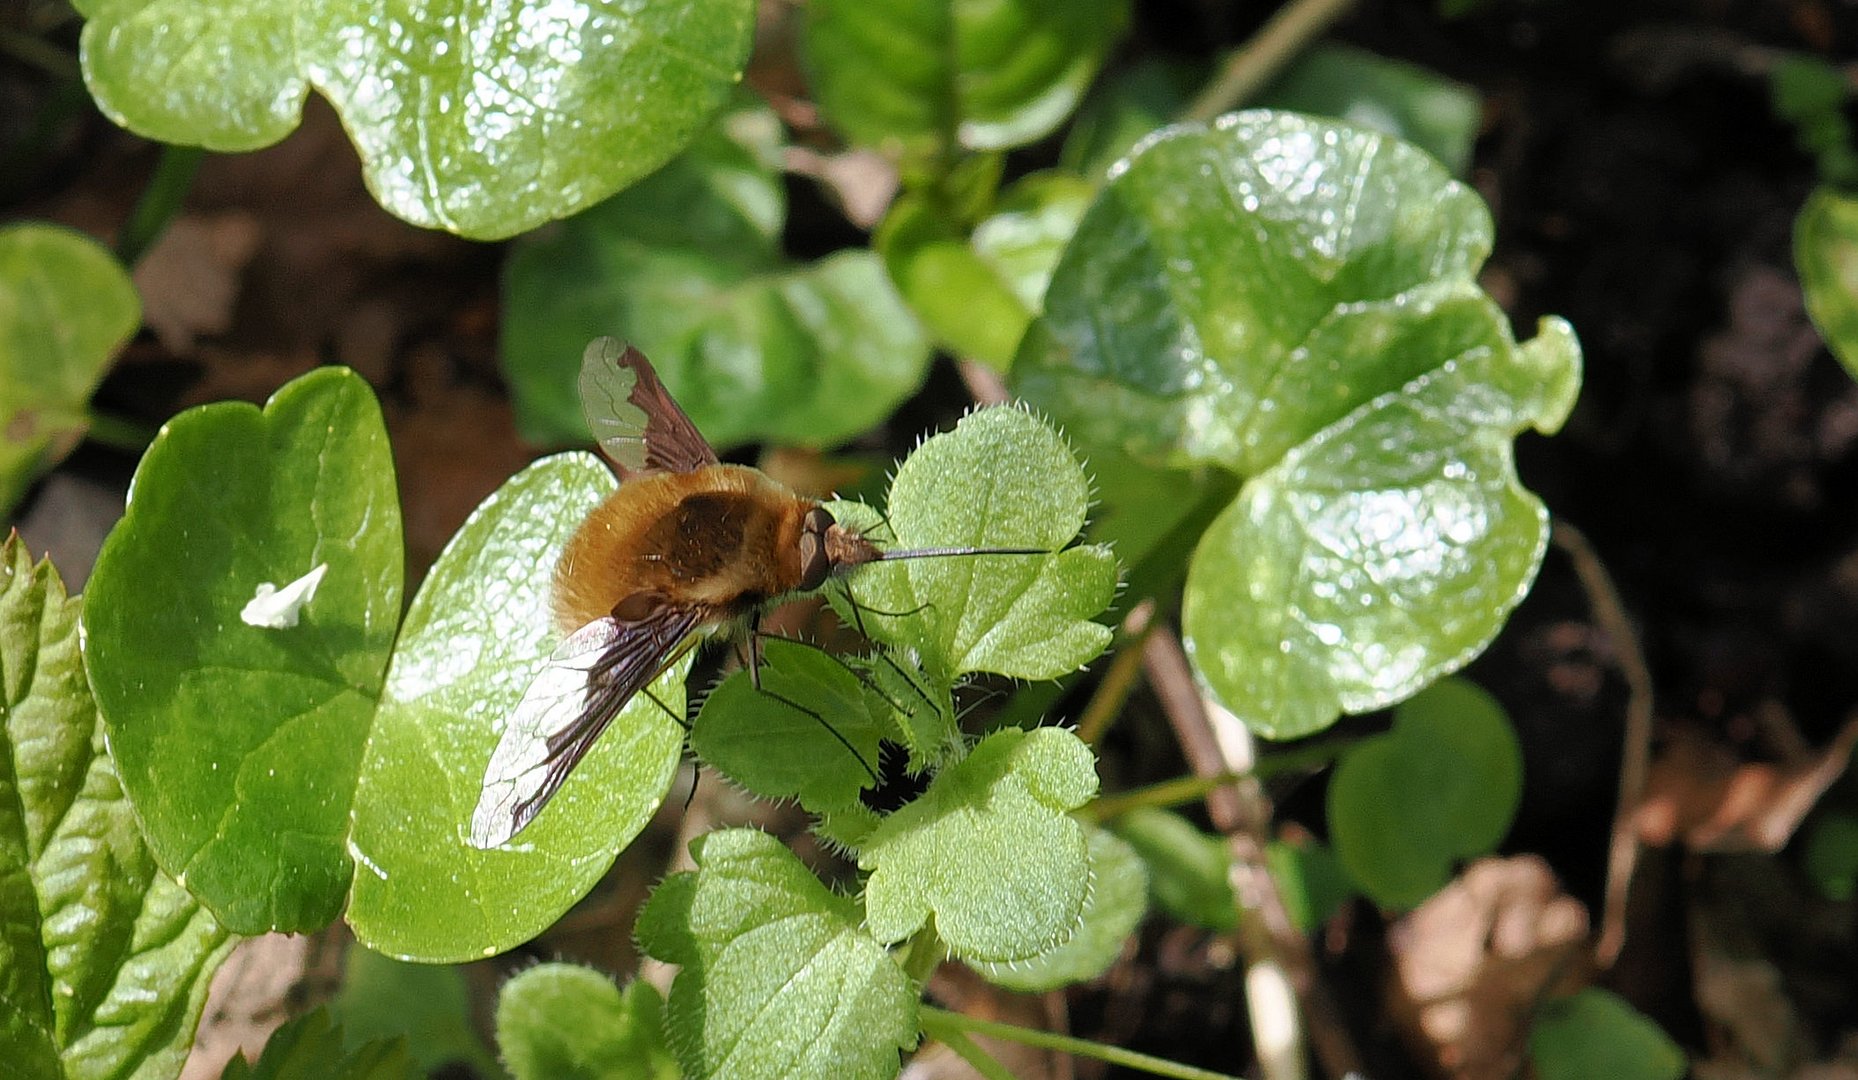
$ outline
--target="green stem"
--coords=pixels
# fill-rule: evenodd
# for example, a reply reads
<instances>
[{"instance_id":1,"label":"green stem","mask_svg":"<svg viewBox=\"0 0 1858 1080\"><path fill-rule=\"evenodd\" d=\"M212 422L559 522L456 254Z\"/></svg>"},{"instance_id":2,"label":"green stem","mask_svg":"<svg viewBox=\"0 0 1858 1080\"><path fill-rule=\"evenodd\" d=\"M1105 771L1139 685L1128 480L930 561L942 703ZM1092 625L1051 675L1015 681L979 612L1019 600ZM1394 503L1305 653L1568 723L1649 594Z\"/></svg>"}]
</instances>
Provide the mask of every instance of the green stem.
<instances>
[{"instance_id":1,"label":"green stem","mask_svg":"<svg viewBox=\"0 0 1858 1080\"><path fill-rule=\"evenodd\" d=\"M927 1034L947 1044L950 1036L970 1032L1044 1049L1082 1056L1176 1080L1238 1080L1233 1076L1079 1038L975 1018L930 1006L924 1006L920 1013L921 1026Z\"/></svg>"},{"instance_id":2,"label":"green stem","mask_svg":"<svg viewBox=\"0 0 1858 1080\"><path fill-rule=\"evenodd\" d=\"M1292 0L1282 8L1240 49L1232 54L1214 80L1191 102L1182 119L1207 122L1249 100L1298 54L1314 41L1353 6L1354 0Z\"/></svg>"},{"instance_id":3,"label":"green stem","mask_svg":"<svg viewBox=\"0 0 1858 1080\"><path fill-rule=\"evenodd\" d=\"M924 986L941 961L943 950L940 942L932 927L926 926L908 941L901 964L908 976L919 986Z\"/></svg>"},{"instance_id":4,"label":"green stem","mask_svg":"<svg viewBox=\"0 0 1858 1080\"><path fill-rule=\"evenodd\" d=\"M92 411L87 415L85 437L96 443L113 448L139 454L145 451L152 442L156 433L145 425L113 414Z\"/></svg>"},{"instance_id":5,"label":"green stem","mask_svg":"<svg viewBox=\"0 0 1858 1080\"><path fill-rule=\"evenodd\" d=\"M119 236L117 247L119 259L126 265L133 266L163 233L179 210L205 152L202 148L164 144L155 170Z\"/></svg>"},{"instance_id":6,"label":"green stem","mask_svg":"<svg viewBox=\"0 0 1858 1080\"><path fill-rule=\"evenodd\" d=\"M1084 807L1078 812L1097 822L1110 821L1135 809L1151 807L1168 808L1200 800L1213 790L1245 778L1249 774L1225 773L1211 776L1185 776L1099 798Z\"/></svg>"},{"instance_id":7,"label":"green stem","mask_svg":"<svg viewBox=\"0 0 1858 1080\"><path fill-rule=\"evenodd\" d=\"M946 1030L935 1037L964 1060L987 1080L1017 1080L998 1059L989 1054L960 1031Z\"/></svg>"},{"instance_id":8,"label":"green stem","mask_svg":"<svg viewBox=\"0 0 1858 1080\"><path fill-rule=\"evenodd\" d=\"M1125 640L1079 719L1076 735L1087 744L1095 745L1121 712L1136 685L1143 664L1143 648L1155 623L1154 615L1155 603L1151 600L1144 600L1134 608L1125 623Z\"/></svg>"}]
</instances>

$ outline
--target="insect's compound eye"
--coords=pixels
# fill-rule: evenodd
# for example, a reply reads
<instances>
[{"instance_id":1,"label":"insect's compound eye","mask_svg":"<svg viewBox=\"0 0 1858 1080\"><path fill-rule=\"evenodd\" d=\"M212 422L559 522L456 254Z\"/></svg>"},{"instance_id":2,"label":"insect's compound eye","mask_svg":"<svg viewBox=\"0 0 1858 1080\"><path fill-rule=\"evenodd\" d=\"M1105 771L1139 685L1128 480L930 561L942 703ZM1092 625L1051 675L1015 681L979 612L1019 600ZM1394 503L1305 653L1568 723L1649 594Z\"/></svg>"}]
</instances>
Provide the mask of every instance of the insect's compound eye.
<instances>
[{"instance_id":1,"label":"insect's compound eye","mask_svg":"<svg viewBox=\"0 0 1858 1080\"><path fill-rule=\"evenodd\" d=\"M808 591L820 588L831 570L831 562L825 547L825 532L837 523L825 509L817 507L807 513L803 519L799 545L801 572L800 589Z\"/></svg>"}]
</instances>

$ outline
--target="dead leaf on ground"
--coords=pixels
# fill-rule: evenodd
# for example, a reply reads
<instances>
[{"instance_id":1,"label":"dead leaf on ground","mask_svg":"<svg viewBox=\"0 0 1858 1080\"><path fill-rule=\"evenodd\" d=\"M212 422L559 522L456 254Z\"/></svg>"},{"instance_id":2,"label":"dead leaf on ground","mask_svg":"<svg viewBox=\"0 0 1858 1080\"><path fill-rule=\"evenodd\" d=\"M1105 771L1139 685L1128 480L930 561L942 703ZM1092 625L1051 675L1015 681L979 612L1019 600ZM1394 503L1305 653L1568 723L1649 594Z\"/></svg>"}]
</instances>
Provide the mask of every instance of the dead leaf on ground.
<instances>
[{"instance_id":1,"label":"dead leaf on ground","mask_svg":"<svg viewBox=\"0 0 1858 1080\"><path fill-rule=\"evenodd\" d=\"M240 1053L255 1061L274 1030L286 1021L330 1000L341 982L343 956L349 940L345 925L339 924L312 935L267 934L238 943L211 982L191 1052L179 1080L217 1080L232 1055Z\"/></svg>"},{"instance_id":2,"label":"dead leaf on ground","mask_svg":"<svg viewBox=\"0 0 1858 1080\"><path fill-rule=\"evenodd\" d=\"M1388 992L1390 1013L1413 1052L1434 1074L1464 1080L1496 1080L1517 1075L1526 1051L1527 1017L1549 993L1571 992L1585 983L1589 921L1585 907L1562 891L1545 861L1535 856L1478 860L1450 885L1389 928L1388 945L1396 968Z\"/></svg>"},{"instance_id":3,"label":"dead leaf on ground","mask_svg":"<svg viewBox=\"0 0 1858 1080\"><path fill-rule=\"evenodd\" d=\"M133 279L143 302L144 320L170 352L182 356L194 351L196 336L220 336L230 330L245 271L259 245L262 231L255 217L247 212L235 210L220 213L183 215L172 222L133 270Z\"/></svg>"},{"instance_id":4,"label":"dead leaf on ground","mask_svg":"<svg viewBox=\"0 0 1858 1080\"><path fill-rule=\"evenodd\" d=\"M1846 770L1854 745L1858 745L1858 721L1852 721L1820 753L1782 765L1739 761L1728 747L1690 727L1673 726L1668 741L1651 766L1645 797L1634 815L1634 827L1641 841L1655 847L1680 842L1698 852L1776 852L1786 845L1804 817L1829 786Z\"/></svg>"}]
</instances>

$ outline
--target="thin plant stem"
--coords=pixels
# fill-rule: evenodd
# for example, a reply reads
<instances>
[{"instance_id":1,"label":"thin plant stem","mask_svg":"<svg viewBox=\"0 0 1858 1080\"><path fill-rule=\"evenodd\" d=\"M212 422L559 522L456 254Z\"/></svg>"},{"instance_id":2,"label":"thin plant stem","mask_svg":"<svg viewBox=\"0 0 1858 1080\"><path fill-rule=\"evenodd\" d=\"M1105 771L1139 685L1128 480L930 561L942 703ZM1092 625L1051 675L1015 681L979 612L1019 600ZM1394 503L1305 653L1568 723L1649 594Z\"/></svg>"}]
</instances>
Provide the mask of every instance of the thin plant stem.
<instances>
[{"instance_id":1,"label":"thin plant stem","mask_svg":"<svg viewBox=\"0 0 1858 1080\"><path fill-rule=\"evenodd\" d=\"M103 446L138 454L146 450L155 437L155 431L145 425L114 414L93 411L88 414L85 434L86 438Z\"/></svg>"},{"instance_id":2,"label":"thin plant stem","mask_svg":"<svg viewBox=\"0 0 1858 1080\"><path fill-rule=\"evenodd\" d=\"M118 255L124 264L132 266L153 246L178 212L205 152L202 148L164 144L155 170L119 236L117 245Z\"/></svg>"},{"instance_id":3,"label":"thin plant stem","mask_svg":"<svg viewBox=\"0 0 1858 1080\"><path fill-rule=\"evenodd\" d=\"M937 1033L935 1037L952 1051L959 1056L987 1080L1017 1080L1000 1061L987 1052L961 1031L950 1029Z\"/></svg>"},{"instance_id":4,"label":"thin plant stem","mask_svg":"<svg viewBox=\"0 0 1858 1080\"><path fill-rule=\"evenodd\" d=\"M1169 808L1201 800L1214 790L1245 778L1244 774L1222 773L1210 776L1189 775L1099 798L1084 807L1078 812L1099 823L1109 821L1140 808Z\"/></svg>"},{"instance_id":5,"label":"thin plant stem","mask_svg":"<svg viewBox=\"0 0 1858 1080\"><path fill-rule=\"evenodd\" d=\"M1183 119L1208 122L1249 100L1292 60L1352 8L1354 0L1293 0L1278 10L1266 24L1229 58L1212 82L1207 85L1183 113Z\"/></svg>"},{"instance_id":6,"label":"thin plant stem","mask_svg":"<svg viewBox=\"0 0 1858 1080\"><path fill-rule=\"evenodd\" d=\"M1081 715L1076 730L1077 737L1087 744L1095 745L1121 712L1135 687L1143 665L1143 645L1154 623L1155 602L1145 599L1133 609L1124 621L1124 642Z\"/></svg>"},{"instance_id":7,"label":"thin plant stem","mask_svg":"<svg viewBox=\"0 0 1858 1080\"><path fill-rule=\"evenodd\" d=\"M1594 948L1594 959L1602 969L1611 967L1624 945L1627 898L1640 847L1631 817L1641 798L1647 781L1654 716L1653 682L1639 640L1613 581L1593 546L1580 530L1558 519L1551 529L1551 540L1567 555L1588 598L1597 625L1613 644L1616 663L1628 687L1621 767L1609 852L1601 924Z\"/></svg>"},{"instance_id":8,"label":"thin plant stem","mask_svg":"<svg viewBox=\"0 0 1858 1080\"><path fill-rule=\"evenodd\" d=\"M974 1018L958 1013L924 1005L919 1015L924 1032L945 1043L949 1043L948 1034L970 1032L1034 1047L1090 1058L1176 1080L1238 1080L1233 1076L1075 1037Z\"/></svg>"}]
</instances>

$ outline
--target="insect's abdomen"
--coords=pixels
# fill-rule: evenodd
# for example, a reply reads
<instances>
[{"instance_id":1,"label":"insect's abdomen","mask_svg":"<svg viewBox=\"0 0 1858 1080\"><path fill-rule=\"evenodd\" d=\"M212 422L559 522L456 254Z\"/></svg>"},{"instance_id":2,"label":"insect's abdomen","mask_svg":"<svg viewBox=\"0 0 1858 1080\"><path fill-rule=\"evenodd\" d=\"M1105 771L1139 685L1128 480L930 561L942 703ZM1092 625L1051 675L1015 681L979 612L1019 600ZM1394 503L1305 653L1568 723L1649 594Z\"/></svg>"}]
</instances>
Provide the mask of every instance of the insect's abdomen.
<instances>
[{"instance_id":1,"label":"insect's abdomen","mask_svg":"<svg viewBox=\"0 0 1858 1080\"><path fill-rule=\"evenodd\" d=\"M721 464L692 473L639 476L625 483L590 515L566 546L555 573L554 607L558 625L565 633L611 613L616 605L641 591L659 594L668 602L711 609L718 620L739 616L764 599L796 588L800 579L798 544L800 519L812 505L753 469Z\"/></svg>"}]
</instances>

